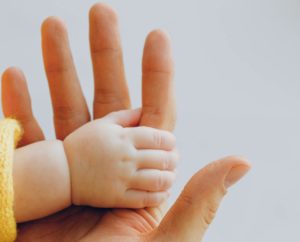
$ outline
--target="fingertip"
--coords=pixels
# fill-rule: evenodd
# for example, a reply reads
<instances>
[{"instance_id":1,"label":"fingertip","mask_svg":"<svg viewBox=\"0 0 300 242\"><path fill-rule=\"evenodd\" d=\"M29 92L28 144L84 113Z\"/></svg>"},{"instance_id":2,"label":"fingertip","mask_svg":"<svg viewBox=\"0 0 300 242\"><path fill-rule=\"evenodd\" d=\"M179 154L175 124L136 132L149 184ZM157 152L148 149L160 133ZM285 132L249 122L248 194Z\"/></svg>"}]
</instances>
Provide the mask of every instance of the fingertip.
<instances>
[{"instance_id":1,"label":"fingertip","mask_svg":"<svg viewBox=\"0 0 300 242\"><path fill-rule=\"evenodd\" d=\"M122 52L119 33L118 28L118 16L116 11L111 7L106 4L102 3L97 3L92 6L89 13L89 17L90 31L89 30L90 38L90 46L92 54L100 52L104 50L114 50L121 54ZM121 56L117 57L120 58Z\"/></svg>"},{"instance_id":2,"label":"fingertip","mask_svg":"<svg viewBox=\"0 0 300 242\"><path fill-rule=\"evenodd\" d=\"M230 170L226 176L224 181L224 185L226 189L230 187L236 183L241 179L250 171L251 167L251 165L248 161L248 160L243 157L239 156L232 156L225 158L233 162L234 162Z\"/></svg>"},{"instance_id":3,"label":"fingertip","mask_svg":"<svg viewBox=\"0 0 300 242\"><path fill-rule=\"evenodd\" d=\"M157 53L164 51L162 52L166 55L164 56L171 56L172 54L171 42L171 38L169 34L165 31L161 29L154 29L156 30L152 30L147 36L145 42L145 50L149 49L148 57L152 57L150 50L153 52L152 54L159 54Z\"/></svg>"},{"instance_id":4,"label":"fingertip","mask_svg":"<svg viewBox=\"0 0 300 242\"><path fill-rule=\"evenodd\" d=\"M141 120L141 124L148 126L162 128L168 130L173 130L175 125L176 117L174 89L173 76L174 78L174 65L170 41L170 39L164 31L160 30L155 30L149 33L145 41L142 63L142 72L143 112Z\"/></svg>"},{"instance_id":5,"label":"fingertip","mask_svg":"<svg viewBox=\"0 0 300 242\"><path fill-rule=\"evenodd\" d=\"M171 169L172 170L177 174L177 169L180 158L178 152L177 153L173 153L173 157L172 160L173 158L173 163Z\"/></svg>"},{"instance_id":6,"label":"fingertip","mask_svg":"<svg viewBox=\"0 0 300 242\"><path fill-rule=\"evenodd\" d=\"M160 29L154 29L147 35L145 43L148 44L152 43L153 42L158 43L160 44L168 47L171 43L171 39L169 33L167 31Z\"/></svg>"},{"instance_id":7,"label":"fingertip","mask_svg":"<svg viewBox=\"0 0 300 242\"><path fill-rule=\"evenodd\" d=\"M175 176L176 179L177 174L177 170L179 158L177 153L173 151L170 152L170 157L168 161L163 170L167 170L173 172L174 172Z\"/></svg>"},{"instance_id":8,"label":"fingertip","mask_svg":"<svg viewBox=\"0 0 300 242\"><path fill-rule=\"evenodd\" d=\"M242 177L245 170L250 168L248 161L245 158L236 156L229 156L211 163L199 171L193 176L185 187L177 201L173 206L160 225L158 229L159 233L155 234L161 239L166 234L172 234L177 231L178 241L200 241L203 237L208 227L213 220L224 195L227 193L223 183L227 176L228 181L226 182L233 184ZM192 228L196 233L189 233Z\"/></svg>"},{"instance_id":9,"label":"fingertip","mask_svg":"<svg viewBox=\"0 0 300 242\"><path fill-rule=\"evenodd\" d=\"M28 94L28 89L26 81L25 76L21 69L17 67L9 67L3 72L2 77L2 85L1 83L2 88L1 93L2 91L2 102L3 112L5 116L9 116L14 117L16 112L17 113L21 111L16 110L23 105L28 103L31 110L30 97Z\"/></svg>"},{"instance_id":10,"label":"fingertip","mask_svg":"<svg viewBox=\"0 0 300 242\"><path fill-rule=\"evenodd\" d=\"M221 159L211 163L202 170L202 174L206 174L204 175L207 176L207 179L219 180L223 185L224 192L226 192L226 190L237 182L250 170L251 166L247 159L241 156L228 156Z\"/></svg>"},{"instance_id":11,"label":"fingertip","mask_svg":"<svg viewBox=\"0 0 300 242\"><path fill-rule=\"evenodd\" d=\"M145 198L144 208L145 207L156 207L160 205L166 201L169 197L170 195L168 191L164 191L166 192L155 192L149 193L148 198Z\"/></svg>"},{"instance_id":12,"label":"fingertip","mask_svg":"<svg viewBox=\"0 0 300 242\"><path fill-rule=\"evenodd\" d=\"M177 148L173 149L174 156L177 163L180 159L181 159L180 154Z\"/></svg>"},{"instance_id":13,"label":"fingertip","mask_svg":"<svg viewBox=\"0 0 300 242\"><path fill-rule=\"evenodd\" d=\"M17 67L8 67L4 72L2 76L2 109L5 117L10 117L16 119L21 123L22 127L25 131L21 141L18 143L18 147L38 141L45 139L42 131L34 117L32 111L31 103L31 99L29 94L25 76L21 69Z\"/></svg>"},{"instance_id":14,"label":"fingertip","mask_svg":"<svg viewBox=\"0 0 300 242\"><path fill-rule=\"evenodd\" d=\"M6 86L8 84L15 84L15 80L24 82L25 77L23 72L19 67L13 66L8 68L3 72L2 77L2 85Z\"/></svg>"},{"instance_id":15,"label":"fingertip","mask_svg":"<svg viewBox=\"0 0 300 242\"><path fill-rule=\"evenodd\" d=\"M168 131L163 130L160 132L163 132L163 136L165 136L165 144L166 142L165 146L166 150L173 150L176 146L176 136L172 133Z\"/></svg>"},{"instance_id":16,"label":"fingertip","mask_svg":"<svg viewBox=\"0 0 300 242\"><path fill-rule=\"evenodd\" d=\"M162 30L158 29L150 32L146 38L145 42L143 58L143 71L146 72L154 71L158 71L166 73L174 73L174 66L172 54L171 40L169 34Z\"/></svg>"},{"instance_id":17,"label":"fingertip","mask_svg":"<svg viewBox=\"0 0 300 242\"><path fill-rule=\"evenodd\" d=\"M161 200L160 204L157 205L159 205L163 203L164 202L165 202L170 198L171 194L169 190L167 192L166 190L163 194L163 196Z\"/></svg>"},{"instance_id":18,"label":"fingertip","mask_svg":"<svg viewBox=\"0 0 300 242\"><path fill-rule=\"evenodd\" d=\"M53 78L49 78L49 74L53 72L58 72L67 69L69 63L69 59L65 59L68 57L71 58L71 56L68 44L68 37L67 28L63 20L55 16L51 16L44 20L41 26L42 45L42 49L44 64L49 83L51 83Z\"/></svg>"},{"instance_id":19,"label":"fingertip","mask_svg":"<svg viewBox=\"0 0 300 242\"><path fill-rule=\"evenodd\" d=\"M129 110L114 111L104 117L104 118L109 120L109 121L117 124L120 125L125 128L130 127L135 127L139 122L141 114L141 110L139 109L127 109Z\"/></svg>"},{"instance_id":20,"label":"fingertip","mask_svg":"<svg viewBox=\"0 0 300 242\"><path fill-rule=\"evenodd\" d=\"M164 172L168 173L166 175L166 185L162 187L163 191L170 189L174 184L176 179L177 175L176 169L175 169L171 171L168 170Z\"/></svg>"},{"instance_id":21,"label":"fingertip","mask_svg":"<svg viewBox=\"0 0 300 242\"><path fill-rule=\"evenodd\" d=\"M169 134L173 137L171 139L173 140L174 146L175 147L177 140L176 136L175 135L175 134L169 131L166 131L170 133Z\"/></svg>"},{"instance_id":22,"label":"fingertip","mask_svg":"<svg viewBox=\"0 0 300 242\"><path fill-rule=\"evenodd\" d=\"M165 193L164 191L160 202L158 202L160 203L156 205L161 205L162 203L167 201L171 195L170 191L165 191Z\"/></svg>"},{"instance_id":23,"label":"fingertip","mask_svg":"<svg viewBox=\"0 0 300 242\"><path fill-rule=\"evenodd\" d=\"M108 5L109 4L103 3L96 3L90 8L89 15L90 19L91 19L95 18L99 16L109 18L110 22L111 21L117 22L118 16L118 15L115 9Z\"/></svg>"},{"instance_id":24,"label":"fingertip","mask_svg":"<svg viewBox=\"0 0 300 242\"><path fill-rule=\"evenodd\" d=\"M51 16L47 18L43 21L43 22L41 26L41 31L43 35L50 35L54 34L58 32L61 32L66 30L66 26L64 21L60 18L56 16Z\"/></svg>"},{"instance_id":25,"label":"fingertip","mask_svg":"<svg viewBox=\"0 0 300 242\"><path fill-rule=\"evenodd\" d=\"M22 73L22 71L19 67L15 66L11 66L9 67L4 71L2 75L3 77L6 76L10 76L15 74L16 73Z\"/></svg>"},{"instance_id":26,"label":"fingertip","mask_svg":"<svg viewBox=\"0 0 300 242\"><path fill-rule=\"evenodd\" d=\"M241 155L229 155L231 156L227 156L223 158L222 159L222 160L234 163L243 165L247 166L251 166L251 165L247 158Z\"/></svg>"}]
</instances>

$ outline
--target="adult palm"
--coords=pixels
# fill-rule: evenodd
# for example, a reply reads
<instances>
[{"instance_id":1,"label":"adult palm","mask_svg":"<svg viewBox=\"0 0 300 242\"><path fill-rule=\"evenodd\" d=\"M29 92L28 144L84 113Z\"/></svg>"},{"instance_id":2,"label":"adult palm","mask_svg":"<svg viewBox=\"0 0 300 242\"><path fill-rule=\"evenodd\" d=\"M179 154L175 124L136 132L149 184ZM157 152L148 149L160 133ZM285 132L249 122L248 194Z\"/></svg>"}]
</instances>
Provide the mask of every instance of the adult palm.
<instances>
[{"instance_id":1,"label":"adult palm","mask_svg":"<svg viewBox=\"0 0 300 242\"><path fill-rule=\"evenodd\" d=\"M84 241L88 242L101 241L176 241L187 242L200 241L217 210L218 206L228 187L241 178L248 171L249 166L243 159L236 157L228 157L212 163L194 175L172 208L165 214L165 206L135 210L129 209L104 209L85 207L72 207L51 216L18 225L18 242L45 241ZM67 32L63 22L57 18L51 17L42 24L42 45L45 68L49 84L54 114L54 121L57 138L63 139L71 132L90 120L90 115L79 82L69 46ZM122 53L118 28L117 16L114 10L103 4L96 4L90 10L90 44L94 75L95 91L93 110L93 118L99 118L113 111L130 108L130 100L124 72ZM150 33L146 40L144 49L142 71L142 117L139 124L164 129L173 130L175 123L175 103L173 89L173 66L169 38L163 31L155 30ZM5 71L2 80L2 99L4 115L17 117L21 122L25 131L21 146L44 139L43 133L32 113L30 97L24 76L18 68L10 68Z\"/></svg>"}]
</instances>

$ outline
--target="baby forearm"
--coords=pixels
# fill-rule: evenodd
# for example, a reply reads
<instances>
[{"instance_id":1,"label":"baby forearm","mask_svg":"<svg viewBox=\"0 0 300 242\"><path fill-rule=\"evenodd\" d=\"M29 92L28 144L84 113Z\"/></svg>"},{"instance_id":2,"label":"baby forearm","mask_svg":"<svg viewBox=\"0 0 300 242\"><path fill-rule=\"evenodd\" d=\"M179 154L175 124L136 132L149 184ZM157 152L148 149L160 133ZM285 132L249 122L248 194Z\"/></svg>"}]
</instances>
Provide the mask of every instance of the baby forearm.
<instances>
[{"instance_id":1,"label":"baby forearm","mask_svg":"<svg viewBox=\"0 0 300 242\"><path fill-rule=\"evenodd\" d=\"M71 205L71 191L70 178L68 164L65 154L63 144L61 141L42 141L16 150L14 158L13 172L15 200L14 201L14 207L15 217L17 222L22 222L40 218L61 210Z\"/></svg>"}]
</instances>

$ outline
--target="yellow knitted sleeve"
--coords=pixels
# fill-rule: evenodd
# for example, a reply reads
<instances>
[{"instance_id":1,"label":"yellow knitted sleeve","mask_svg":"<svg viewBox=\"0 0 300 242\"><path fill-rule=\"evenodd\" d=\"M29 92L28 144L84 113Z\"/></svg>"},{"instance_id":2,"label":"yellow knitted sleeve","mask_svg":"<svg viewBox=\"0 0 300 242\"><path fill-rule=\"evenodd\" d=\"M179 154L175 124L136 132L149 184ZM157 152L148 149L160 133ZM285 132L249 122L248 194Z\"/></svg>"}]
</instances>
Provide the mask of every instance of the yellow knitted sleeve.
<instances>
[{"instance_id":1,"label":"yellow knitted sleeve","mask_svg":"<svg viewBox=\"0 0 300 242\"><path fill-rule=\"evenodd\" d=\"M13 185L12 171L13 165L13 153L14 149L22 134L22 130L20 126L16 120L10 119L5 119L0 121L0 242L13 242L16 237L16 223L14 218L13 207L13 198L14 200Z\"/></svg>"}]
</instances>

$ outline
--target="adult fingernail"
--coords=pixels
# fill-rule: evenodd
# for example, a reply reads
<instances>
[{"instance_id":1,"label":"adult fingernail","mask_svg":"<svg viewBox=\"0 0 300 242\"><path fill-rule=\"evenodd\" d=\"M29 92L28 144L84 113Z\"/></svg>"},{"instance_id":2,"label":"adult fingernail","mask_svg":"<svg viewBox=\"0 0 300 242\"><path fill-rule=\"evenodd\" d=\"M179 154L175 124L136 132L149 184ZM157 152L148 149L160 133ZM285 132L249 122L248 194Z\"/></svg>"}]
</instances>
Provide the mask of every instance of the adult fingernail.
<instances>
[{"instance_id":1,"label":"adult fingernail","mask_svg":"<svg viewBox=\"0 0 300 242\"><path fill-rule=\"evenodd\" d=\"M230 171L226 177L224 183L225 187L228 188L235 184L237 182L249 171L251 167L250 164L243 164L245 165L240 165L232 167Z\"/></svg>"}]
</instances>

